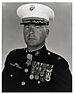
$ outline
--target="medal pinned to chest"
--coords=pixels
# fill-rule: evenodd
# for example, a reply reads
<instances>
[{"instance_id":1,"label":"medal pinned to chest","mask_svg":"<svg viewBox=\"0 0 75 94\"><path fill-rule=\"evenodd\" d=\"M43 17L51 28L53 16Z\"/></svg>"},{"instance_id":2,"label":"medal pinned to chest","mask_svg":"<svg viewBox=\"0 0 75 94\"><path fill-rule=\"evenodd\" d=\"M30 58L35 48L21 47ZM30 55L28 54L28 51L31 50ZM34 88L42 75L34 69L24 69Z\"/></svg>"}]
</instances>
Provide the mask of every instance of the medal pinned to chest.
<instances>
[{"instance_id":1,"label":"medal pinned to chest","mask_svg":"<svg viewBox=\"0 0 75 94\"><path fill-rule=\"evenodd\" d=\"M27 67L31 66L31 75L30 73L29 78L30 80L34 79L39 82L37 83L39 84L41 82L47 81L45 82L50 82L53 68L53 65L49 65L49 64L42 63L35 61L32 60L33 56L32 54L27 54L27 62L25 63L27 66ZM24 72L27 73L28 73L28 68L25 68Z\"/></svg>"},{"instance_id":2,"label":"medal pinned to chest","mask_svg":"<svg viewBox=\"0 0 75 94\"><path fill-rule=\"evenodd\" d=\"M32 54L27 54L27 63L26 61L27 67L31 65L33 55L32 57Z\"/></svg>"},{"instance_id":3,"label":"medal pinned to chest","mask_svg":"<svg viewBox=\"0 0 75 94\"><path fill-rule=\"evenodd\" d=\"M31 71L32 79L35 79L36 81L45 82L43 81L50 82L53 68L53 65L51 65L47 64L34 61L33 60L32 65ZM31 79L31 78L30 77L30 79Z\"/></svg>"}]
</instances>

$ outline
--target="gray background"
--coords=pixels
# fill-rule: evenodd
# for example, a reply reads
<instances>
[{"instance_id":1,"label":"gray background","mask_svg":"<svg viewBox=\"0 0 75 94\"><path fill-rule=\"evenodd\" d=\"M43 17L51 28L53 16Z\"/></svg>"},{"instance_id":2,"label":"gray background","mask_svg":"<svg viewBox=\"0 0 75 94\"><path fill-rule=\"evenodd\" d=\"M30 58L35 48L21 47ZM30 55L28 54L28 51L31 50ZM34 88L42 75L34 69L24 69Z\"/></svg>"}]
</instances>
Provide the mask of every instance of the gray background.
<instances>
[{"instance_id":1,"label":"gray background","mask_svg":"<svg viewBox=\"0 0 75 94\"><path fill-rule=\"evenodd\" d=\"M48 37L46 42L47 48L51 51L60 55L63 57L68 61L69 67L72 73L72 3L52 3L49 2L45 3L41 3L50 7L54 10L55 14L55 18L53 22L51 22L50 27L50 32L49 37ZM24 43L23 34L23 26L20 26L20 24L21 20L17 17L16 11L19 6L23 4L27 4L25 3L3 3L2 6L2 65L4 69L4 65L6 58L6 57L10 51L17 48L17 49L20 48L26 47L26 44Z\"/></svg>"}]
</instances>

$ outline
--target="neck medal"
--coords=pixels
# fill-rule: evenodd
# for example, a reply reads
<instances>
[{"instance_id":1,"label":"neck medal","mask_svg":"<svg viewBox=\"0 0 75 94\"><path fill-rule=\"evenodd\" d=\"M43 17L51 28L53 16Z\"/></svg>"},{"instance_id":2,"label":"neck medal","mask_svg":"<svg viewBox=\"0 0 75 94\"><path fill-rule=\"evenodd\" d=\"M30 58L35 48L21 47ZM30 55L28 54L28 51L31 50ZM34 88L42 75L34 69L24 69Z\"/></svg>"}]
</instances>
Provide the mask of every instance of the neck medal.
<instances>
[{"instance_id":1,"label":"neck medal","mask_svg":"<svg viewBox=\"0 0 75 94\"><path fill-rule=\"evenodd\" d=\"M26 61L27 66L31 65L32 58L32 54L27 54L27 63Z\"/></svg>"},{"instance_id":2,"label":"neck medal","mask_svg":"<svg viewBox=\"0 0 75 94\"><path fill-rule=\"evenodd\" d=\"M32 62L32 54L27 54L27 59L31 60Z\"/></svg>"}]
</instances>

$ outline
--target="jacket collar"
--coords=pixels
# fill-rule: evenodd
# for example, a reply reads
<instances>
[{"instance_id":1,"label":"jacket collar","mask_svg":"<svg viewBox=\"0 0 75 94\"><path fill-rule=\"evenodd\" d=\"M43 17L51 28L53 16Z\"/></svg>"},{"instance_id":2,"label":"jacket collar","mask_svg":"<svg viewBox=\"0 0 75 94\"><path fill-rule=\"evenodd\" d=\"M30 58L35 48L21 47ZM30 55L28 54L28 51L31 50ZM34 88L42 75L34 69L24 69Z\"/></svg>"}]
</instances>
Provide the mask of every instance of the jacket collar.
<instances>
[{"instance_id":1,"label":"jacket collar","mask_svg":"<svg viewBox=\"0 0 75 94\"><path fill-rule=\"evenodd\" d=\"M27 54L33 54L37 55L41 53L43 53L47 51L46 48L45 44L43 47L37 50L32 52L28 51L26 47L26 50L25 50Z\"/></svg>"}]
</instances>

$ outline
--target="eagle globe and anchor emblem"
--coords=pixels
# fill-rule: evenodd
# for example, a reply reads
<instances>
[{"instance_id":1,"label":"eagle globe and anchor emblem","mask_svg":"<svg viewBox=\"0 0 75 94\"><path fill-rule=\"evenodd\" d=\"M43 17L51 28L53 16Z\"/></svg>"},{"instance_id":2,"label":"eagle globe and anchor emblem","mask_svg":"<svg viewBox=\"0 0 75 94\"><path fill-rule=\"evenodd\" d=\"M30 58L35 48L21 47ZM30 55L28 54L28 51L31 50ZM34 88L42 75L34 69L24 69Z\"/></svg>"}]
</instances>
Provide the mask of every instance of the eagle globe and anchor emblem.
<instances>
[{"instance_id":1,"label":"eagle globe and anchor emblem","mask_svg":"<svg viewBox=\"0 0 75 94\"><path fill-rule=\"evenodd\" d=\"M32 11L36 8L34 7L36 6L32 5L31 4L30 11Z\"/></svg>"}]
</instances>

